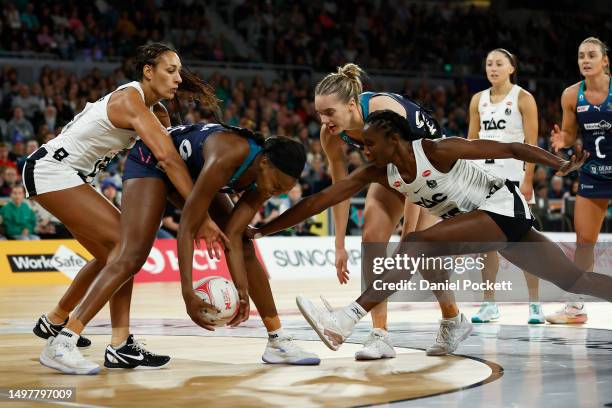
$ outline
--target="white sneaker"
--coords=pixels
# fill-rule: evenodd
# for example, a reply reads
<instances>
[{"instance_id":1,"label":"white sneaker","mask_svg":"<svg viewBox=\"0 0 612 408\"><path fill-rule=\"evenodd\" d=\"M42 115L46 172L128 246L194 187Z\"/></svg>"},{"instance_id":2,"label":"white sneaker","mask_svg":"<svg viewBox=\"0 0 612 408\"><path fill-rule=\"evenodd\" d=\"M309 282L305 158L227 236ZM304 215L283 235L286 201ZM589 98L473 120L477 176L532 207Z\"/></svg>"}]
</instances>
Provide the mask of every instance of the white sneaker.
<instances>
[{"instance_id":1,"label":"white sneaker","mask_svg":"<svg viewBox=\"0 0 612 408\"><path fill-rule=\"evenodd\" d=\"M41 354L39 360L41 364L48 367L62 372L66 374L91 375L98 374L100 370L100 366L92 362L85 359L81 354L76 345L76 341L79 337L74 337L75 341L73 343L72 339L60 334L56 337L51 337L47 340L47 344Z\"/></svg>"},{"instance_id":2,"label":"white sneaker","mask_svg":"<svg viewBox=\"0 0 612 408\"><path fill-rule=\"evenodd\" d=\"M304 317L311 326L316 332L325 345L332 350L336 351L345 340L349 337L356 322L352 320L343 310L334 310L336 311L323 310L317 307L308 299L301 295L296 298L297 306Z\"/></svg>"},{"instance_id":3,"label":"white sneaker","mask_svg":"<svg viewBox=\"0 0 612 408\"><path fill-rule=\"evenodd\" d=\"M269 338L264 354L262 356L262 360L267 363L274 364L307 365L316 365L320 364L320 359L316 354L307 352L305 351L294 342L292 336L286 335L282 335L275 338Z\"/></svg>"},{"instance_id":4,"label":"white sneaker","mask_svg":"<svg viewBox=\"0 0 612 408\"><path fill-rule=\"evenodd\" d=\"M584 309L584 303L569 303L565 305L562 309L554 313L547 315L546 318L547 321L552 324L582 324L587 322L588 318L586 311Z\"/></svg>"},{"instance_id":5,"label":"white sneaker","mask_svg":"<svg viewBox=\"0 0 612 408\"><path fill-rule=\"evenodd\" d=\"M545 323L545 317L543 313L541 305L538 303L530 303L529 306L529 313L528 324L541 324Z\"/></svg>"},{"instance_id":6,"label":"white sneaker","mask_svg":"<svg viewBox=\"0 0 612 408\"><path fill-rule=\"evenodd\" d=\"M492 302L483 302L479 310L471 319L472 323L487 323L493 321L498 320L500 316L499 310L496 304Z\"/></svg>"},{"instance_id":7,"label":"white sneaker","mask_svg":"<svg viewBox=\"0 0 612 408\"><path fill-rule=\"evenodd\" d=\"M472 325L461 312L461 321L457 323L451 320L443 319L440 320L440 326L435 343L426 350L426 354L429 356L435 356L444 355L452 353L457 349L458 345L470 335L473 329Z\"/></svg>"},{"instance_id":8,"label":"white sneaker","mask_svg":"<svg viewBox=\"0 0 612 408\"><path fill-rule=\"evenodd\" d=\"M355 360L372 360L386 358L392 358L396 357L396 353L391 342L390 337L387 331L379 328L375 328L370 333L368 338L365 342L363 348L359 350L355 353Z\"/></svg>"}]
</instances>

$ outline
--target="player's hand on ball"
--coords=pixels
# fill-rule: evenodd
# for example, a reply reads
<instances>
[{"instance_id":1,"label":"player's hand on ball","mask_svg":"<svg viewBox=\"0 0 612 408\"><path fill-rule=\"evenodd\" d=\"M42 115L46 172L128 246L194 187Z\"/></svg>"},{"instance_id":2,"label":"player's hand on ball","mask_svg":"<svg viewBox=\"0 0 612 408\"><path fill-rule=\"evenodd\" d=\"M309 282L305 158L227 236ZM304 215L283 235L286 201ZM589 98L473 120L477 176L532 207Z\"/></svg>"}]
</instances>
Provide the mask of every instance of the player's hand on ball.
<instances>
[{"instance_id":1,"label":"player's hand on ball","mask_svg":"<svg viewBox=\"0 0 612 408\"><path fill-rule=\"evenodd\" d=\"M583 150L583 153L578 157L576 154L572 155L569 161L564 161L556 173L557 176L564 176L582 167L586 161L589 156L589 152Z\"/></svg>"},{"instance_id":2,"label":"player's hand on ball","mask_svg":"<svg viewBox=\"0 0 612 408\"><path fill-rule=\"evenodd\" d=\"M239 298L238 311L235 317L228 324L229 326L234 327L238 326L241 323L248 320L249 316L250 308L250 304L248 294L248 292L244 291L239 291Z\"/></svg>"},{"instance_id":3,"label":"player's hand on ball","mask_svg":"<svg viewBox=\"0 0 612 408\"><path fill-rule=\"evenodd\" d=\"M349 273L347 265L348 261L348 252L343 248L341 249L336 249L335 254L335 263L337 274L338 279L341 284L347 284L349 279Z\"/></svg>"},{"instance_id":4,"label":"player's hand on ball","mask_svg":"<svg viewBox=\"0 0 612 408\"><path fill-rule=\"evenodd\" d=\"M205 241L207 250L210 258L221 259L222 253L229 245L229 240L217 225L211 218L207 217L207 218L200 228L196 236L196 247L200 238Z\"/></svg>"},{"instance_id":5,"label":"player's hand on ball","mask_svg":"<svg viewBox=\"0 0 612 408\"><path fill-rule=\"evenodd\" d=\"M194 323L207 330L214 331L214 320L203 314L207 312L212 314L221 312L216 307L204 301L194 293L192 294L183 296L185 302L187 313Z\"/></svg>"}]
</instances>

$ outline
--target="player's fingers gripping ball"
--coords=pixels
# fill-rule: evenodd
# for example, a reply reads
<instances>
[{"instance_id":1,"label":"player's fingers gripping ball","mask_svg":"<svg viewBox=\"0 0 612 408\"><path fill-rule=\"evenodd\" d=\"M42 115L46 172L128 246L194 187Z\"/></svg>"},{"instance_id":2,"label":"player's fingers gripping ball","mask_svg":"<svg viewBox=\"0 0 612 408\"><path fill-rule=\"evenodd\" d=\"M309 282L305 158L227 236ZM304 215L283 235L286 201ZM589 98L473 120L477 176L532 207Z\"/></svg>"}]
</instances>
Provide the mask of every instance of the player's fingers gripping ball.
<instances>
[{"instance_id":1,"label":"player's fingers gripping ball","mask_svg":"<svg viewBox=\"0 0 612 408\"><path fill-rule=\"evenodd\" d=\"M218 276L212 276L201 279L194 284L194 288L196 295L206 302L216 307L221 312L217 313L202 312L207 318L214 321L213 325L218 327L223 326L230 322L237 315L239 308L239 295L233 283L225 278Z\"/></svg>"}]
</instances>

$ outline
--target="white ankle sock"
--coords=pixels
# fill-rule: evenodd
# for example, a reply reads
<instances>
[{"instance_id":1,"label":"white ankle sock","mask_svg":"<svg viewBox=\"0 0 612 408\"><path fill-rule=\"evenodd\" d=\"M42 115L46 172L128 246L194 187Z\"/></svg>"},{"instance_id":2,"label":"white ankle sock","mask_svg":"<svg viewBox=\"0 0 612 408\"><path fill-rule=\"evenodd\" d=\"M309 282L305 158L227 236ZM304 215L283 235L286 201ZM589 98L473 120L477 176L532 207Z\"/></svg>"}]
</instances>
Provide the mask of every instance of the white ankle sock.
<instances>
[{"instance_id":1,"label":"white ankle sock","mask_svg":"<svg viewBox=\"0 0 612 408\"><path fill-rule=\"evenodd\" d=\"M270 332L268 332L268 338L271 340L276 339L280 337L284 334L283 329L282 327L278 329Z\"/></svg>"},{"instance_id":2,"label":"white ankle sock","mask_svg":"<svg viewBox=\"0 0 612 408\"><path fill-rule=\"evenodd\" d=\"M76 344L80 336L72 331L64 327L58 335L58 340L60 337L62 341L67 341Z\"/></svg>"},{"instance_id":3,"label":"white ankle sock","mask_svg":"<svg viewBox=\"0 0 612 408\"><path fill-rule=\"evenodd\" d=\"M442 320L449 321L457 323L460 323L461 321L461 313L460 312L454 317L446 318L442 318L444 319Z\"/></svg>"},{"instance_id":4,"label":"white ankle sock","mask_svg":"<svg viewBox=\"0 0 612 408\"><path fill-rule=\"evenodd\" d=\"M356 302L352 302L351 304L344 308L345 313L356 323L368 313L365 310L361 305Z\"/></svg>"}]
</instances>

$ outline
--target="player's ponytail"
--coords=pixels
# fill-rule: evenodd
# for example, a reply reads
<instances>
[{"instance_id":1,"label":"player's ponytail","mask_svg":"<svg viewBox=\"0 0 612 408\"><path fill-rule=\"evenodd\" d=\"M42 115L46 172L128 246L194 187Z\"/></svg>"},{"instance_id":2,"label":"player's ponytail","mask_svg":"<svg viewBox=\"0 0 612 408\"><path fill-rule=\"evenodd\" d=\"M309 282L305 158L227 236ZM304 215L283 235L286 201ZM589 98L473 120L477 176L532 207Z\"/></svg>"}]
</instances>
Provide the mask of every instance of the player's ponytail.
<instances>
[{"instance_id":1,"label":"player's ponytail","mask_svg":"<svg viewBox=\"0 0 612 408\"><path fill-rule=\"evenodd\" d=\"M190 71L186 68L182 67L180 73L182 81L179 85L179 91L187 92L194 100L198 100L205 105L205 107L217 113L218 109L218 100L215 95L214 89L195 74ZM164 53L169 51L179 54L174 47L164 43L150 43L138 47L135 55L132 61L133 76L139 81L143 81L143 70L146 65L155 67L159 61L159 57ZM179 101L178 92L173 100L177 107L180 107Z\"/></svg>"},{"instance_id":2,"label":"player's ponytail","mask_svg":"<svg viewBox=\"0 0 612 408\"><path fill-rule=\"evenodd\" d=\"M237 126L233 126L222 122L219 122L222 126L229 130L230 130L240 136L244 137L244 138L253 140L256 144L262 147L266 146L265 145L265 139L263 135L259 132L254 132L250 129Z\"/></svg>"},{"instance_id":3,"label":"player's ponytail","mask_svg":"<svg viewBox=\"0 0 612 408\"><path fill-rule=\"evenodd\" d=\"M182 66L180 73L182 81L179 85L179 91L185 91L192 95L193 99L198 101L217 115L219 115L219 101L217 98L213 87L208 84L197 75L186 68ZM178 93L177 93L174 98L177 103L179 102Z\"/></svg>"},{"instance_id":4,"label":"player's ponytail","mask_svg":"<svg viewBox=\"0 0 612 408\"><path fill-rule=\"evenodd\" d=\"M381 110L370 113L365 122L365 127L373 127L381 130L384 132L384 136L387 137L394 133L398 133L403 140L412 141L422 138L413 132L408 122L404 117L393 111L389 110Z\"/></svg>"},{"instance_id":5,"label":"player's ponytail","mask_svg":"<svg viewBox=\"0 0 612 408\"><path fill-rule=\"evenodd\" d=\"M342 102L347 103L352 99L359 104L359 96L363 91L363 85L360 77L366 73L357 65L352 63L348 63L341 67L338 67L337 72L326 75L317 85L315 89L315 95L325 95L336 94Z\"/></svg>"}]
</instances>

